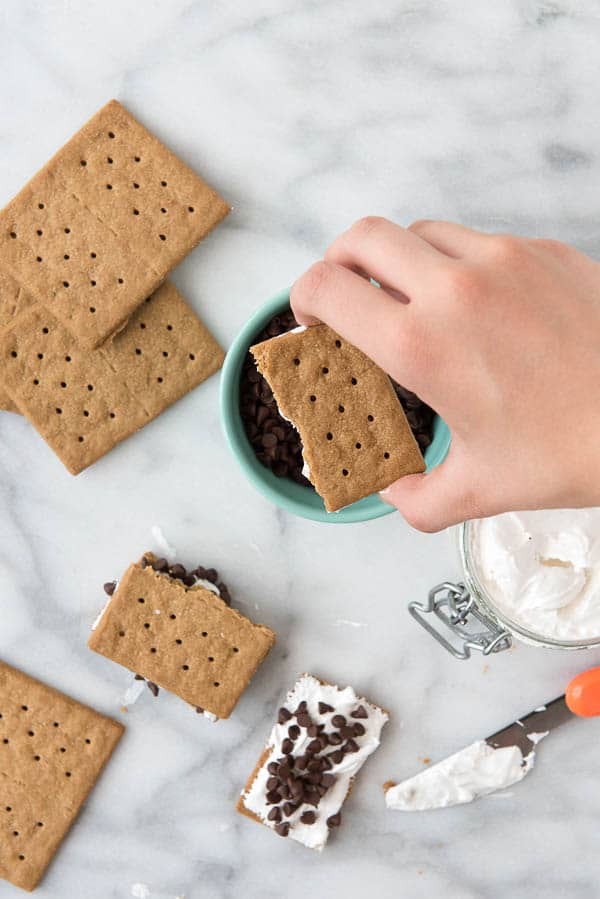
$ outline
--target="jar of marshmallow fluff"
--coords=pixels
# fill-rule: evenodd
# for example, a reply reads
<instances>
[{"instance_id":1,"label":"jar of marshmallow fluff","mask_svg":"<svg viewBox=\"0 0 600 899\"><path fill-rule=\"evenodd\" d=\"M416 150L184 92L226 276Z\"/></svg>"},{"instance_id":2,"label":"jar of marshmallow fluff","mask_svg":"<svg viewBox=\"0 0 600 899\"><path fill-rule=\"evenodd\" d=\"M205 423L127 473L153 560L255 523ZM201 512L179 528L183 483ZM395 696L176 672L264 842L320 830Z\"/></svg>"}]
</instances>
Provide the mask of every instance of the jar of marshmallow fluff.
<instances>
[{"instance_id":1,"label":"jar of marshmallow fluff","mask_svg":"<svg viewBox=\"0 0 600 899\"><path fill-rule=\"evenodd\" d=\"M486 519L469 521L457 528L458 550L463 573L461 581L440 583L430 591L427 602L410 602L409 611L429 633L456 658L467 659L474 651L489 655L509 648L514 638L535 646L563 649L587 649L600 646L600 508L575 510L556 510L508 513Z\"/></svg>"}]
</instances>

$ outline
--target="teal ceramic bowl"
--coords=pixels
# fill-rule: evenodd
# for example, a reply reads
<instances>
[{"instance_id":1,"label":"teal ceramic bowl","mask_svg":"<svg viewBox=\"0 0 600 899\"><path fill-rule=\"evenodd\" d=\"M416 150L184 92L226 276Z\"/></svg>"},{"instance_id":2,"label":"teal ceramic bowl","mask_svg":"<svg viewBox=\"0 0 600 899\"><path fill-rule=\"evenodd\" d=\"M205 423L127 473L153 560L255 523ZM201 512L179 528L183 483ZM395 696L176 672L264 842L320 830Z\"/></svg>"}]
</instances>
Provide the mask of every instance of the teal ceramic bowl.
<instances>
[{"instance_id":1,"label":"teal ceramic bowl","mask_svg":"<svg viewBox=\"0 0 600 899\"><path fill-rule=\"evenodd\" d=\"M249 348L255 341L257 336L272 318L289 307L289 290L284 290L269 300L254 313L235 338L227 354L222 371L220 394L220 404L222 424L229 447L249 480L263 495L280 507L299 516L312 520L331 523L349 523L369 520L383 516L395 511L393 507L385 503L375 494L365 498L337 512L327 513L321 498L313 489L299 485L287 478L278 478L258 461L246 436L239 410L239 383L243 363ZM433 439L424 456L428 471L443 461L447 454L450 444L450 432L444 421L438 415L434 422Z\"/></svg>"}]
</instances>

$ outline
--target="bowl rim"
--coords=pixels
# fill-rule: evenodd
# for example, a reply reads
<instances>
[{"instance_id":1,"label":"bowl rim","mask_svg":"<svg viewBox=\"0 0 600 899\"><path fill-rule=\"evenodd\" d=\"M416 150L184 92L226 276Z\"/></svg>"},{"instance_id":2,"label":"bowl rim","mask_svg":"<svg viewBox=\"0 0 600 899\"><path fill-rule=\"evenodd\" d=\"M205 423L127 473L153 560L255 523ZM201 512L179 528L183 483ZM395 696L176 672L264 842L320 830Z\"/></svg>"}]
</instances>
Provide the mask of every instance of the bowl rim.
<instances>
[{"instance_id":1,"label":"bowl rim","mask_svg":"<svg viewBox=\"0 0 600 899\"><path fill-rule=\"evenodd\" d=\"M324 506L313 506L292 495L284 494L275 475L258 461L246 436L239 410L239 378L243 360L259 332L271 318L289 306L290 290L286 288L279 291L255 310L240 329L229 347L223 365L220 384L220 409L221 425L229 448L248 479L256 489L277 506L309 520L330 523L353 523L376 519L397 511L394 507L386 503L376 494L368 496L336 512L327 512ZM450 434L444 422L437 416L436 426L440 431L437 458L433 465L445 459L450 443ZM300 492L308 489L286 479L286 487L292 485Z\"/></svg>"}]
</instances>

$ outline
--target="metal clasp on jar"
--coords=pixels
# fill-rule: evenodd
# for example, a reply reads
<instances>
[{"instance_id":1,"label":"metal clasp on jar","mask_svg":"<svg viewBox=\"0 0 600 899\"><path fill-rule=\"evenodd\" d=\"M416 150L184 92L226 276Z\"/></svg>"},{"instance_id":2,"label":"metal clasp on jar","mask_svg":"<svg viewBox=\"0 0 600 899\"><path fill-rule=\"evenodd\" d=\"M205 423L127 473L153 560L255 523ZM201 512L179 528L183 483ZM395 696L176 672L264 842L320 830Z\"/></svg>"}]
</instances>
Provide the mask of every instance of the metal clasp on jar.
<instances>
[{"instance_id":1,"label":"metal clasp on jar","mask_svg":"<svg viewBox=\"0 0 600 899\"><path fill-rule=\"evenodd\" d=\"M509 632L478 609L472 596L464 584L460 583L445 582L430 589L426 603L415 601L411 602L408 607L411 615L450 653L456 658L462 660L470 658L472 651L480 652L485 656L508 649L513 643ZM433 616L440 622L442 626L436 626Z\"/></svg>"}]
</instances>

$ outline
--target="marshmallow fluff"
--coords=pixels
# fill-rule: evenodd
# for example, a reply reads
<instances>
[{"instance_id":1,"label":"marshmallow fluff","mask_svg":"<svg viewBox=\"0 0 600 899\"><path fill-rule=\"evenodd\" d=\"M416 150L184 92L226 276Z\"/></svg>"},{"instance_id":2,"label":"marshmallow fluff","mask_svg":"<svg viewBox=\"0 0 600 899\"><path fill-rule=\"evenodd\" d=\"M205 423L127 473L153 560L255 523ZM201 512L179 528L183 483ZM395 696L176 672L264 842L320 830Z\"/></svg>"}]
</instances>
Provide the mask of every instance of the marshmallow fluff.
<instances>
[{"instance_id":1,"label":"marshmallow fluff","mask_svg":"<svg viewBox=\"0 0 600 899\"><path fill-rule=\"evenodd\" d=\"M313 676L302 675L282 705L293 714L302 701L306 701L308 713L315 724L325 724L325 733L335 730L330 719L335 715L342 715L352 722L351 714L360 704L368 711L368 717L359 719L365 730L364 735L357 737L358 751L346 754L341 762L333 765L329 772L336 777L334 785L324 794L315 810L317 820L312 824L303 824L300 820L302 813L313 806L302 805L289 817L285 818L290 824L289 837L312 849L323 850L330 832L326 820L339 812L344 802L353 779L366 760L379 747L381 731L388 719L387 713L358 696L350 686L342 689L334 685L323 684ZM268 764L282 756L282 743L287 737L292 719L282 724L276 723L270 735L267 746L267 754L249 789L242 794L243 802L246 808L258 816L264 824L274 829L274 822L267 820L271 807L266 801L267 781L270 775L267 769ZM304 754L311 738L303 727L301 734L294 744L294 756L298 757ZM321 714L318 707L319 703L326 703L334 708L332 713Z\"/></svg>"},{"instance_id":2,"label":"marshmallow fluff","mask_svg":"<svg viewBox=\"0 0 600 899\"><path fill-rule=\"evenodd\" d=\"M474 743L409 779L388 788L385 795L387 807L394 810L407 811L417 811L447 807L470 802L481 797L516 784L526 776L533 766L535 753L531 751L525 759L517 746L495 749L482 740ZM532 734L533 742L537 744L546 734Z\"/></svg>"},{"instance_id":3,"label":"marshmallow fluff","mask_svg":"<svg viewBox=\"0 0 600 899\"><path fill-rule=\"evenodd\" d=\"M539 636L562 641L576 641L600 638L600 507L578 510L557 510L510 513L468 523L468 534L471 569L498 611L512 621Z\"/></svg>"}]
</instances>

